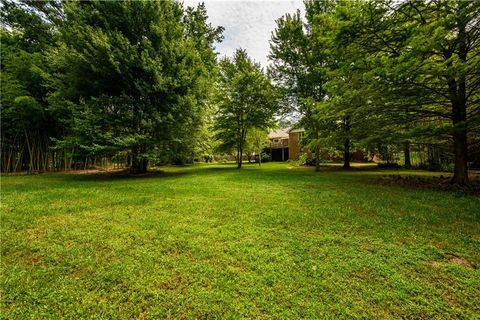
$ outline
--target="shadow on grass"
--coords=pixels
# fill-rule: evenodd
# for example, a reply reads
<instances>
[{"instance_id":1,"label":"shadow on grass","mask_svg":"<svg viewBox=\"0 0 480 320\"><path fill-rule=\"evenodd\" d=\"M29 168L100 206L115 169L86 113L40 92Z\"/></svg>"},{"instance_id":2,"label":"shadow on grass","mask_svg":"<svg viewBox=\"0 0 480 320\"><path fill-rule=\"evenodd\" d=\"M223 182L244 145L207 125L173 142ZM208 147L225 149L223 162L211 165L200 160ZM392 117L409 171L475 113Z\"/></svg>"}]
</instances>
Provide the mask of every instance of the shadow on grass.
<instances>
[{"instance_id":1,"label":"shadow on grass","mask_svg":"<svg viewBox=\"0 0 480 320\"><path fill-rule=\"evenodd\" d=\"M64 176L66 180L93 181L100 181L98 180L107 181L111 180L142 179L165 178L172 177L176 177L185 175L189 173L188 171L170 172L165 171L161 170L152 170L142 174L133 174L127 169L124 170L106 171L88 172L68 173Z\"/></svg>"},{"instance_id":2,"label":"shadow on grass","mask_svg":"<svg viewBox=\"0 0 480 320\"><path fill-rule=\"evenodd\" d=\"M322 164L320 167L320 171L347 171L345 172L354 171L377 171L381 169L378 166L374 165L367 164L363 165L353 165L347 168L342 165L344 164L334 164L328 165ZM313 166L309 166L313 168L315 167Z\"/></svg>"}]
</instances>

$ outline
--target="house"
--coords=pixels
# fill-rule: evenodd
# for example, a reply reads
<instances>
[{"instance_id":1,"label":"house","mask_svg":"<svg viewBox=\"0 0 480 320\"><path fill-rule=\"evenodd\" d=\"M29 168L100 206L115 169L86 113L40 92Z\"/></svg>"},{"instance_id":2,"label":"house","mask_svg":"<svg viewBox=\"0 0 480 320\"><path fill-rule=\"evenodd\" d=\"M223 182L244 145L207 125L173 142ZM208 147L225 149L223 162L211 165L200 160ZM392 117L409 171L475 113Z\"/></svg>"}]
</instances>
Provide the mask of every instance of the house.
<instances>
[{"instance_id":1,"label":"house","mask_svg":"<svg viewBox=\"0 0 480 320\"><path fill-rule=\"evenodd\" d=\"M269 134L270 145L266 147L264 151L271 156L272 161L277 161L298 160L304 150L300 143L304 133L304 129L280 129L272 131Z\"/></svg>"}]
</instances>

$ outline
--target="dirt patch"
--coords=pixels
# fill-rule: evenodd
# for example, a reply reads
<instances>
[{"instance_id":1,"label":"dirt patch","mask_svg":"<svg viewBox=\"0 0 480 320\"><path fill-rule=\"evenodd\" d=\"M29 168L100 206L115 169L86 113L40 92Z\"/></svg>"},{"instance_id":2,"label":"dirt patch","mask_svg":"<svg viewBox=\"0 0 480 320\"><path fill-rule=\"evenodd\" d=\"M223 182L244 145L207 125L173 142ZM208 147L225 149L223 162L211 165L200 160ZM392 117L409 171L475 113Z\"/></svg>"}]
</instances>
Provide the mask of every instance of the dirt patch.
<instances>
[{"instance_id":1,"label":"dirt patch","mask_svg":"<svg viewBox=\"0 0 480 320\"><path fill-rule=\"evenodd\" d=\"M465 267L465 268L473 270L476 269L475 265L466 259L452 253L447 253L446 256L450 263L451 263Z\"/></svg>"},{"instance_id":2,"label":"dirt patch","mask_svg":"<svg viewBox=\"0 0 480 320\"><path fill-rule=\"evenodd\" d=\"M393 185L426 189L445 191L451 191L480 196L480 176L475 175L471 177L469 185L465 186L462 186L451 184L451 178L441 175L437 177L430 177L418 176L384 175L379 178L377 182L384 185Z\"/></svg>"},{"instance_id":3,"label":"dirt patch","mask_svg":"<svg viewBox=\"0 0 480 320\"><path fill-rule=\"evenodd\" d=\"M24 259L27 264L31 266L34 266L40 263L41 262L41 258L35 255L34 256L30 256L24 257Z\"/></svg>"},{"instance_id":4,"label":"dirt patch","mask_svg":"<svg viewBox=\"0 0 480 320\"><path fill-rule=\"evenodd\" d=\"M475 270L476 266L471 262L464 258L458 255L451 253L446 253L445 255L446 261L434 261L430 263L431 266L435 268L440 268L453 264L461 266L466 268L470 270Z\"/></svg>"}]
</instances>

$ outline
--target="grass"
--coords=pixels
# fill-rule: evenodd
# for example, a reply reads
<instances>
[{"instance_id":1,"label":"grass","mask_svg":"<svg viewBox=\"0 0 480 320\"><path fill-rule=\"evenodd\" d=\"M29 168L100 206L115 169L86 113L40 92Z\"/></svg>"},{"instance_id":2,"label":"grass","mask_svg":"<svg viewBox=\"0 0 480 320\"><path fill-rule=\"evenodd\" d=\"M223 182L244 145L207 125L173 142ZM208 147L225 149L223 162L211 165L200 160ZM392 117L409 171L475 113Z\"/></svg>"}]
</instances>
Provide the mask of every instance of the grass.
<instances>
[{"instance_id":1,"label":"grass","mask_svg":"<svg viewBox=\"0 0 480 320\"><path fill-rule=\"evenodd\" d=\"M165 168L166 174L140 178L104 177L96 175L56 174L2 177L1 273L1 319L67 319L248 318L311 318L334 319L371 318L476 319L480 313L480 269L480 221L480 198L453 193L379 185L375 183L379 175L399 172L370 170L313 172L312 168L293 168L285 164L268 163L261 166L247 165L240 171L229 165L213 165ZM474 268L458 264L457 260L470 262Z\"/></svg>"}]
</instances>

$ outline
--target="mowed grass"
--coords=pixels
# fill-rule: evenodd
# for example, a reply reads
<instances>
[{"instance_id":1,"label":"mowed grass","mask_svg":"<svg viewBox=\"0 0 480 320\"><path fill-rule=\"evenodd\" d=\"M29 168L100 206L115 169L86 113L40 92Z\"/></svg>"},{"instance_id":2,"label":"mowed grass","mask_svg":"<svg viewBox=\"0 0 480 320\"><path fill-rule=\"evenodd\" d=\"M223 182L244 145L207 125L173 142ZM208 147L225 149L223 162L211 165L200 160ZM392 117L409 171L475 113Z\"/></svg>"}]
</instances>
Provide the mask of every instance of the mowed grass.
<instances>
[{"instance_id":1,"label":"mowed grass","mask_svg":"<svg viewBox=\"0 0 480 320\"><path fill-rule=\"evenodd\" d=\"M479 319L480 308L480 198L453 193L379 185L375 182L379 175L399 172L367 170L313 172L313 168L293 168L285 164L268 163L261 166L247 165L240 171L229 165L208 165L164 168L165 174L140 178L101 177L97 175L53 174L2 177L1 274L1 319L94 319L222 318L294 319L303 318L338 319L396 319L400 318L441 319ZM457 264L457 260L469 261L474 267Z\"/></svg>"}]
</instances>

